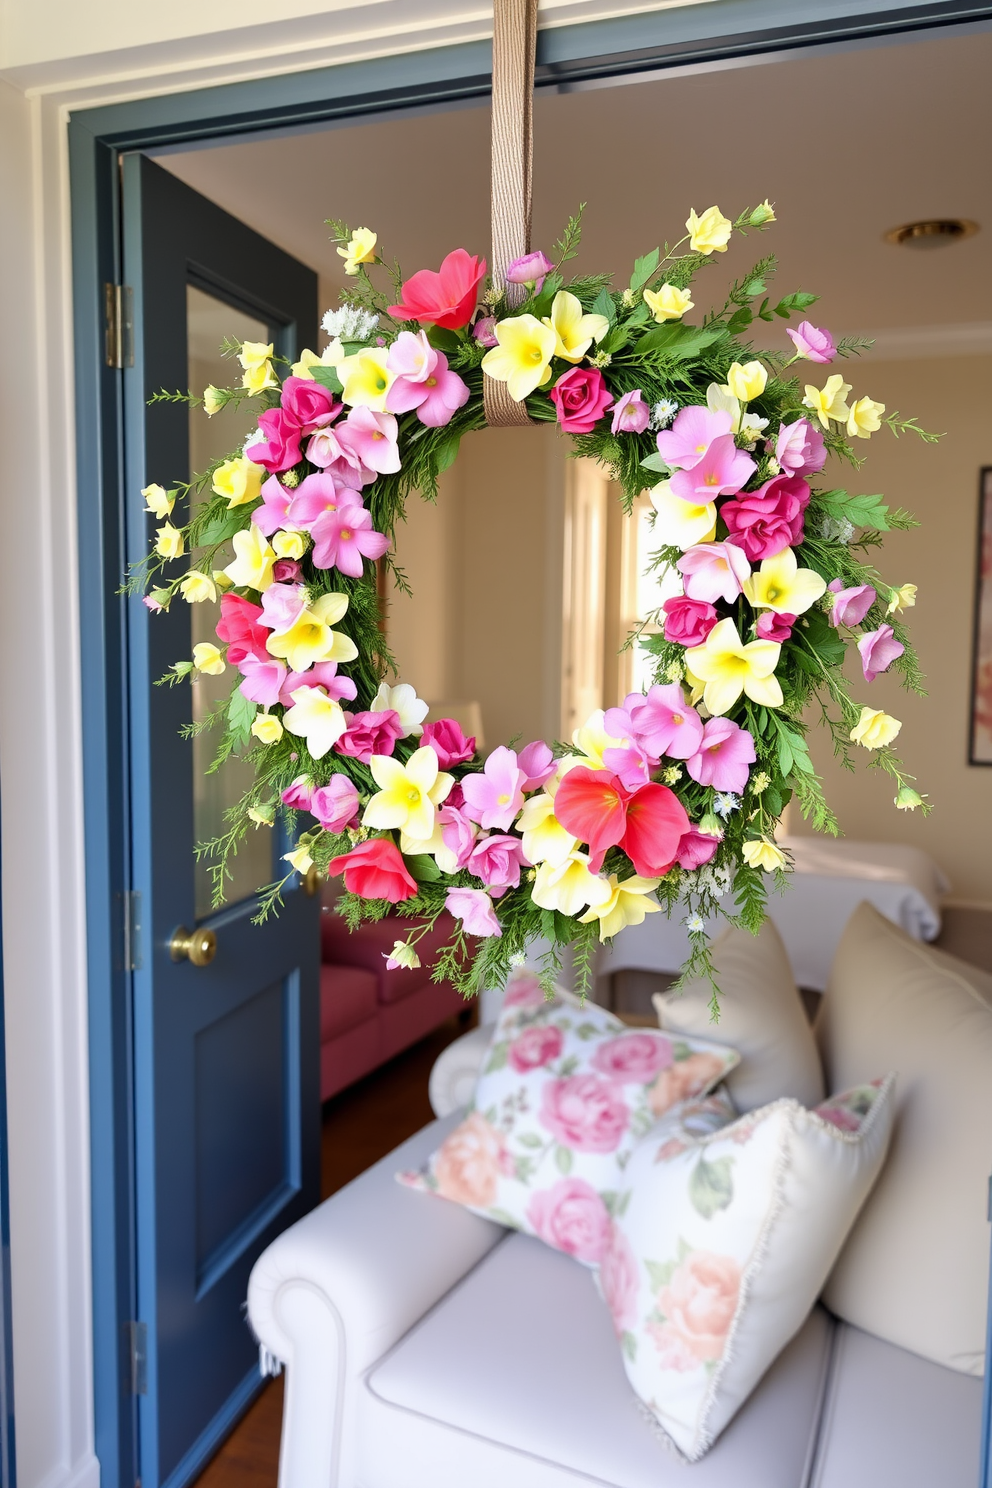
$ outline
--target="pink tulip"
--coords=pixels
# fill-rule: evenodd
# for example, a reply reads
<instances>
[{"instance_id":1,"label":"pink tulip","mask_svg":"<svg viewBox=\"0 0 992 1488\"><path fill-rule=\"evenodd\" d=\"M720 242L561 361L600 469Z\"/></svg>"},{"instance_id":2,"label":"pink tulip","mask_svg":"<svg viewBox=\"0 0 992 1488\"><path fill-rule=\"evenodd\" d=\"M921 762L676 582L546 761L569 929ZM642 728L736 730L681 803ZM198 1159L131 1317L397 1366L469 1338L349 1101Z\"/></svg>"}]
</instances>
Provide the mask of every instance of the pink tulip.
<instances>
[{"instance_id":1,"label":"pink tulip","mask_svg":"<svg viewBox=\"0 0 992 1488\"><path fill-rule=\"evenodd\" d=\"M832 607L828 617L830 623L836 627L843 625L851 627L861 623L868 611L875 602L877 597L875 589L869 585L860 585L845 589L838 578L828 584L828 589L834 596Z\"/></svg>"},{"instance_id":2,"label":"pink tulip","mask_svg":"<svg viewBox=\"0 0 992 1488\"><path fill-rule=\"evenodd\" d=\"M364 571L363 559L378 560L390 547L390 538L372 528L372 516L362 505L348 505L335 512L329 512L318 518L312 528L313 545L312 558L315 567L322 569L336 568L342 573L354 578L360 578Z\"/></svg>"},{"instance_id":3,"label":"pink tulip","mask_svg":"<svg viewBox=\"0 0 992 1488\"><path fill-rule=\"evenodd\" d=\"M733 495L740 491L757 467L753 458L744 451L737 448L730 433L714 439L699 460L689 469L678 470L671 478L670 486L671 492L694 504L709 503L721 496Z\"/></svg>"},{"instance_id":4,"label":"pink tulip","mask_svg":"<svg viewBox=\"0 0 992 1488\"><path fill-rule=\"evenodd\" d=\"M827 453L823 435L803 417L790 424L782 426L773 447L770 441L766 444L766 449L773 453L783 472L794 475L819 473L826 463Z\"/></svg>"},{"instance_id":5,"label":"pink tulip","mask_svg":"<svg viewBox=\"0 0 992 1488\"><path fill-rule=\"evenodd\" d=\"M746 786L749 772L748 767L756 758L753 739L750 733L726 717L718 717L708 720L704 727L702 741L698 752L685 763L690 776L700 784L714 787L718 791L742 792Z\"/></svg>"},{"instance_id":6,"label":"pink tulip","mask_svg":"<svg viewBox=\"0 0 992 1488\"><path fill-rule=\"evenodd\" d=\"M354 783L344 774L334 774L326 786L313 791L309 809L325 830L335 833L340 833L357 822L359 795Z\"/></svg>"},{"instance_id":7,"label":"pink tulip","mask_svg":"<svg viewBox=\"0 0 992 1488\"><path fill-rule=\"evenodd\" d=\"M675 860L684 869L692 871L710 862L719 848L721 837L715 837L701 831L695 826L690 826L689 830L680 840Z\"/></svg>"},{"instance_id":8,"label":"pink tulip","mask_svg":"<svg viewBox=\"0 0 992 1488\"><path fill-rule=\"evenodd\" d=\"M871 682L888 668L904 651L904 645L895 639L893 628L887 624L883 624L876 630L862 635L857 644L862 661L863 672L866 682Z\"/></svg>"},{"instance_id":9,"label":"pink tulip","mask_svg":"<svg viewBox=\"0 0 992 1488\"><path fill-rule=\"evenodd\" d=\"M502 936L502 931L492 906L491 898L485 890L456 888L448 890L445 901L445 907L448 912L462 921L463 929L468 933L479 937Z\"/></svg>"},{"instance_id":10,"label":"pink tulip","mask_svg":"<svg viewBox=\"0 0 992 1488\"><path fill-rule=\"evenodd\" d=\"M682 574L686 595L690 598L712 603L721 598L730 604L741 594L744 584L751 572L747 558L739 547L727 542L718 542L697 545L686 552L677 562L676 566Z\"/></svg>"},{"instance_id":11,"label":"pink tulip","mask_svg":"<svg viewBox=\"0 0 992 1488\"><path fill-rule=\"evenodd\" d=\"M277 559L273 566L272 573L273 581L277 583L298 583L302 574L302 564L296 559Z\"/></svg>"},{"instance_id":12,"label":"pink tulip","mask_svg":"<svg viewBox=\"0 0 992 1488\"><path fill-rule=\"evenodd\" d=\"M756 624L756 634L759 639L772 641L781 644L789 640L794 626L796 622L797 616L786 612L763 611L759 614Z\"/></svg>"},{"instance_id":13,"label":"pink tulip","mask_svg":"<svg viewBox=\"0 0 992 1488\"><path fill-rule=\"evenodd\" d=\"M465 738L460 726L455 720L445 718L425 724L420 741L421 746L430 746L438 756L439 766L442 770L448 770L454 765L468 762L474 757L476 745L475 737Z\"/></svg>"},{"instance_id":14,"label":"pink tulip","mask_svg":"<svg viewBox=\"0 0 992 1488\"><path fill-rule=\"evenodd\" d=\"M312 782L308 776L300 775L281 793L282 803L296 810L309 810L314 787Z\"/></svg>"},{"instance_id":15,"label":"pink tulip","mask_svg":"<svg viewBox=\"0 0 992 1488\"><path fill-rule=\"evenodd\" d=\"M262 662L270 659L266 647L268 636L266 629L259 624L263 609L240 596L228 593L221 596L220 604L221 616L215 627L218 638L228 644L227 659L231 665L239 666L246 655L252 655Z\"/></svg>"},{"instance_id":16,"label":"pink tulip","mask_svg":"<svg viewBox=\"0 0 992 1488\"><path fill-rule=\"evenodd\" d=\"M505 276L508 283L521 284L531 286L539 293L546 275L554 271L554 265L543 252L537 250L513 260L507 268Z\"/></svg>"},{"instance_id":17,"label":"pink tulip","mask_svg":"<svg viewBox=\"0 0 992 1488\"><path fill-rule=\"evenodd\" d=\"M472 330L473 337L482 347L491 348L499 344L495 333L496 318L490 315L483 315L476 322Z\"/></svg>"},{"instance_id":18,"label":"pink tulip","mask_svg":"<svg viewBox=\"0 0 992 1488\"><path fill-rule=\"evenodd\" d=\"M523 805L523 785L526 777L519 767L516 752L500 745L487 759L483 772L466 775L461 782L466 804L466 813L486 829L508 829Z\"/></svg>"},{"instance_id":19,"label":"pink tulip","mask_svg":"<svg viewBox=\"0 0 992 1488\"><path fill-rule=\"evenodd\" d=\"M798 356L815 363L830 364L836 355L836 347L830 333L826 330L815 327L808 321L804 321L795 329L786 327L786 333L793 342Z\"/></svg>"},{"instance_id":20,"label":"pink tulip","mask_svg":"<svg viewBox=\"0 0 992 1488\"><path fill-rule=\"evenodd\" d=\"M713 605L681 596L676 596L665 601L662 608L665 615L664 630L665 639L688 648L701 645L709 633L718 622L719 616Z\"/></svg>"},{"instance_id":21,"label":"pink tulip","mask_svg":"<svg viewBox=\"0 0 992 1488\"><path fill-rule=\"evenodd\" d=\"M646 429L650 419L650 408L645 401L642 389L636 389L623 395L615 405L611 427L611 432L615 435L619 433L627 433L642 434Z\"/></svg>"},{"instance_id":22,"label":"pink tulip","mask_svg":"<svg viewBox=\"0 0 992 1488\"><path fill-rule=\"evenodd\" d=\"M670 430L660 431L657 436L658 450L667 465L674 470L691 470L702 460L714 440L731 434L732 424L730 413L724 410L711 410L706 406L692 405L683 408L678 414Z\"/></svg>"}]
</instances>

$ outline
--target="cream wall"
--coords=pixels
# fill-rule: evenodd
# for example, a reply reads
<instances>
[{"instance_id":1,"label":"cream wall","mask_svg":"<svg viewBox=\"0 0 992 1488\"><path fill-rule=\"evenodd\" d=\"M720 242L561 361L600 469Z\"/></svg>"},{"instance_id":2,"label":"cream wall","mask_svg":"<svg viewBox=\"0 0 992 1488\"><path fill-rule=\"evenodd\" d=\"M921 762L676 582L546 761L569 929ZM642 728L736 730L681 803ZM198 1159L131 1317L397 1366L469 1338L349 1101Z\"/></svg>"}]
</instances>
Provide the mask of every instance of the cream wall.
<instances>
[{"instance_id":1,"label":"cream wall","mask_svg":"<svg viewBox=\"0 0 992 1488\"><path fill-rule=\"evenodd\" d=\"M883 492L890 505L908 508L922 524L912 531L888 533L876 565L893 584L915 582L919 587L917 605L907 616L929 688L925 699L904 692L894 672L865 685L854 655L855 698L904 720L897 748L936 807L929 817L894 810L888 779L862 767L853 775L836 766L828 739L818 730L811 738L812 754L845 834L855 838L909 843L932 853L951 879L953 900L992 905L992 768L967 765L968 711L976 573L977 502L980 466L992 464L992 357L888 362L868 361L847 376L863 391L946 436L934 447L907 435L896 441L884 430L871 437L864 469L852 479L847 470L837 472L836 481L853 491ZM793 812L792 830L809 831Z\"/></svg>"}]
</instances>

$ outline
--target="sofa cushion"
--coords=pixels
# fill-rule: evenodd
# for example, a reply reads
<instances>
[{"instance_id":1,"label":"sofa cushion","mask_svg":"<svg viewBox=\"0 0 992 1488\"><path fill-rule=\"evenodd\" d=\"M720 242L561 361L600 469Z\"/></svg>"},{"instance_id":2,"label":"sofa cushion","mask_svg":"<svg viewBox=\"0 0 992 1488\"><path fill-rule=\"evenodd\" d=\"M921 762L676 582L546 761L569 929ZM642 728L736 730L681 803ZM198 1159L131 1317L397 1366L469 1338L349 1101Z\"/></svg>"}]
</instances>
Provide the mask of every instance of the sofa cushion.
<instances>
[{"instance_id":1,"label":"sofa cushion","mask_svg":"<svg viewBox=\"0 0 992 1488\"><path fill-rule=\"evenodd\" d=\"M711 1012L712 988L707 978L692 979L680 991L655 995L654 1003L661 1027L672 1033L703 1036L735 1048L741 1056L740 1065L727 1076L727 1085L737 1110L743 1113L765 1105L780 1097L791 1097L807 1108L817 1105L824 1097L823 1075L815 1038L795 983L783 941L772 920L767 919L757 936L729 925L713 944L712 954L716 980L721 990L719 1021L714 1023Z\"/></svg>"},{"instance_id":2,"label":"sofa cushion","mask_svg":"<svg viewBox=\"0 0 992 1488\"><path fill-rule=\"evenodd\" d=\"M435 926L416 944L421 966L413 969L401 968L390 971L386 969L386 959L396 940L406 940L414 927L411 919L389 914L379 921L364 923L352 933L343 918L332 911L321 915L322 960L326 963L338 963L365 968L376 976L379 1001L386 1005L400 1001L430 981L432 968L441 948L450 938L454 926L450 916L442 915Z\"/></svg>"},{"instance_id":3,"label":"sofa cushion","mask_svg":"<svg viewBox=\"0 0 992 1488\"><path fill-rule=\"evenodd\" d=\"M529 1237L514 1234L492 1251L370 1374L363 1403L361 1480L364 1488L501 1488L564 1488L568 1484L642 1488L797 1488L803 1481L822 1395L831 1324L818 1308L709 1455L690 1470L677 1461L654 1432L626 1383L610 1319L587 1270Z\"/></svg>"},{"instance_id":4,"label":"sofa cushion","mask_svg":"<svg viewBox=\"0 0 992 1488\"><path fill-rule=\"evenodd\" d=\"M989 1240L985 1198L992 1164L992 976L911 938L864 902L851 917L837 952L817 1028L829 1081L834 1088L862 1081L889 1067L898 1071L895 1127L888 1162L831 1276L824 1300L838 1316L888 1341L958 1370L977 1375L983 1370Z\"/></svg>"},{"instance_id":5,"label":"sofa cushion","mask_svg":"<svg viewBox=\"0 0 992 1488\"><path fill-rule=\"evenodd\" d=\"M359 967L344 965L322 965L320 977L320 1037L322 1043L376 1016L378 1010L377 979L371 972Z\"/></svg>"}]
</instances>

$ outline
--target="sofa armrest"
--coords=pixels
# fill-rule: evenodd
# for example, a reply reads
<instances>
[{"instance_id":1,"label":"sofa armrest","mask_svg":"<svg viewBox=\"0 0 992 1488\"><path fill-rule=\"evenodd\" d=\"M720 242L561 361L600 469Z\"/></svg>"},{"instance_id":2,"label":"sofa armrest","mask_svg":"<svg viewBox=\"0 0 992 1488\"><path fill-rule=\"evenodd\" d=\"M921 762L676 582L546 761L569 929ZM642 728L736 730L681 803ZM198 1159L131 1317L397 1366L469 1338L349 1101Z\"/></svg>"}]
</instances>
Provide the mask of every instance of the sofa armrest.
<instances>
[{"instance_id":1,"label":"sofa armrest","mask_svg":"<svg viewBox=\"0 0 992 1488\"><path fill-rule=\"evenodd\" d=\"M493 1034L491 1025L472 1029L448 1045L437 1058L431 1070L428 1088L430 1104L437 1118L446 1118L460 1108L466 1107L473 1098L485 1055Z\"/></svg>"},{"instance_id":2,"label":"sofa armrest","mask_svg":"<svg viewBox=\"0 0 992 1488\"><path fill-rule=\"evenodd\" d=\"M326 1488L353 1483L355 1393L362 1374L395 1343L505 1235L503 1228L437 1196L409 1190L395 1181L396 1170L419 1167L459 1117L457 1112L447 1120L432 1123L277 1238L256 1262L248 1284L248 1316L260 1344L286 1365L287 1381L279 1475L279 1488Z\"/></svg>"}]
</instances>

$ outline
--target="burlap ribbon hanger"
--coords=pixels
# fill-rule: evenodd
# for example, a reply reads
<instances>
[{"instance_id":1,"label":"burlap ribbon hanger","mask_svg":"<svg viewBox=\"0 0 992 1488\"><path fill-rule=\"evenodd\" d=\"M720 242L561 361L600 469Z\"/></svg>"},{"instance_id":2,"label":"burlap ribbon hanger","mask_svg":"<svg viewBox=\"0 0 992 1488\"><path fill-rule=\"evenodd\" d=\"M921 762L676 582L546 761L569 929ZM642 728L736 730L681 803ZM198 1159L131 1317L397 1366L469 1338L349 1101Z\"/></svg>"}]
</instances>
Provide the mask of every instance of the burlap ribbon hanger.
<instances>
[{"instance_id":1,"label":"burlap ribbon hanger","mask_svg":"<svg viewBox=\"0 0 992 1488\"><path fill-rule=\"evenodd\" d=\"M493 286L498 292L506 286L509 303L519 302L525 295L524 286L506 285L505 273L510 263L530 251L533 141L532 136L534 79L538 0L494 0L494 23L492 81L492 183L491 190L492 252L491 270ZM483 388L486 422L493 427L530 424L525 405L511 399L505 384L484 375Z\"/></svg>"}]
</instances>

